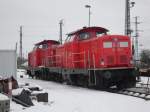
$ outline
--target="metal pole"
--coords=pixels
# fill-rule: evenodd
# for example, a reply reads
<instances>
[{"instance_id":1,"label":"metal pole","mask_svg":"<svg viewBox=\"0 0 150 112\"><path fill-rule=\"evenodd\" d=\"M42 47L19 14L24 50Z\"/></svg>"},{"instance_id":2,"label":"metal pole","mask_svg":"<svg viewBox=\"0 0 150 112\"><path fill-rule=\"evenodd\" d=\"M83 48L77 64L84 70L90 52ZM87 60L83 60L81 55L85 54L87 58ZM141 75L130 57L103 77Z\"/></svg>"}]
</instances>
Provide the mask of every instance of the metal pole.
<instances>
[{"instance_id":1,"label":"metal pole","mask_svg":"<svg viewBox=\"0 0 150 112\"><path fill-rule=\"evenodd\" d=\"M59 25L60 23L60 38L59 39L61 45L62 43L62 30L63 20L60 20Z\"/></svg>"},{"instance_id":2,"label":"metal pole","mask_svg":"<svg viewBox=\"0 0 150 112\"><path fill-rule=\"evenodd\" d=\"M135 58L137 61L139 56L138 55L138 39L139 35L138 24L140 24L140 22L138 22L138 17L136 15L135 20Z\"/></svg>"},{"instance_id":3,"label":"metal pole","mask_svg":"<svg viewBox=\"0 0 150 112\"><path fill-rule=\"evenodd\" d=\"M20 55L21 65L22 63L22 26L20 26Z\"/></svg>"},{"instance_id":4,"label":"metal pole","mask_svg":"<svg viewBox=\"0 0 150 112\"><path fill-rule=\"evenodd\" d=\"M126 0L125 14L125 35L131 36L129 35L131 35L130 24L130 0Z\"/></svg>"},{"instance_id":5,"label":"metal pole","mask_svg":"<svg viewBox=\"0 0 150 112\"><path fill-rule=\"evenodd\" d=\"M89 28L90 26L90 21L91 17L90 6L89 8Z\"/></svg>"},{"instance_id":6,"label":"metal pole","mask_svg":"<svg viewBox=\"0 0 150 112\"><path fill-rule=\"evenodd\" d=\"M130 2L130 0L126 0L125 13L125 35L131 36L132 31L131 33L130 17L130 10L133 6L134 8L135 2Z\"/></svg>"},{"instance_id":7,"label":"metal pole","mask_svg":"<svg viewBox=\"0 0 150 112\"><path fill-rule=\"evenodd\" d=\"M91 15L91 9L90 11L91 6L89 5L85 5L85 7L89 9L89 12L88 17L89 15L88 26L90 27Z\"/></svg>"},{"instance_id":8,"label":"metal pole","mask_svg":"<svg viewBox=\"0 0 150 112\"><path fill-rule=\"evenodd\" d=\"M17 49L18 43L16 41L15 50L17 54Z\"/></svg>"}]
</instances>

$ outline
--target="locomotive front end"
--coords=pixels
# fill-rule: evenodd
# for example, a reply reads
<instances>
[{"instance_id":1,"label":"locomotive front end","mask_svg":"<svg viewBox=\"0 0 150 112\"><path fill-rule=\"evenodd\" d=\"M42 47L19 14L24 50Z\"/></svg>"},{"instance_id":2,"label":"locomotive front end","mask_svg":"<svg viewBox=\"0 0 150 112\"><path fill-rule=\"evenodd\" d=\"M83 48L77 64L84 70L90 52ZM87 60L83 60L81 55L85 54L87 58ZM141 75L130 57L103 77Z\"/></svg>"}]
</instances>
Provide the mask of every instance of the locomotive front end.
<instances>
[{"instance_id":1,"label":"locomotive front end","mask_svg":"<svg viewBox=\"0 0 150 112\"><path fill-rule=\"evenodd\" d=\"M102 47L98 49L100 50L99 57L99 74L102 76L97 76L103 78L97 81L99 82L103 81L107 88L108 87L115 85L119 88L124 88L136 86L135 85L136 82L135 69L133 65L132 50L130 37L126 36L118 35L107 35L103 37L102 36L100 40L101 46Z\"/></svg>"}]
</instances>

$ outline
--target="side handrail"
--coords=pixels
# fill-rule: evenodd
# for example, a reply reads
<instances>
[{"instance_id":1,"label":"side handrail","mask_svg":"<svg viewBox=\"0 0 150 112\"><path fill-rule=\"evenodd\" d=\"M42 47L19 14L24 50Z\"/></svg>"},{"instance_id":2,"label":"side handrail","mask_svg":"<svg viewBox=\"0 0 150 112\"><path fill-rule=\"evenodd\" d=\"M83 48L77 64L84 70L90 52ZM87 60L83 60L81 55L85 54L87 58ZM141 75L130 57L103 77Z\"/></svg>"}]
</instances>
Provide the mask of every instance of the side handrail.
<instances>
[{"instance_id":1,"label":"side handrail","mask_svg":"<svg viewBox=\"0 0 150 112\"><path fill-rule=\"evenodd\" d=\"M60 58L61 58L61 55L55 55L53 56L48 56L48 65L52 64L52 65L57 63L61 63L63 61L59 60L56 59L57 57ZM55 57L55 60L54 59ZM50 59L50 60L49 61L49 59Z\"/></svg>"},{"instance_id":2,"label":"side handrail","mask_svg":"<svg viewBox=\"0 0 150 112\"><path fill-rule=\"evenodd\" d=\"M84 50L83 52L73 53L72 53L72 63L74 68L75 64L76 63L83 62L84 64L85 69L86 67L86 52ZM83 59L74 60L73 56L74 57L75 56L77 56L78 54L78 56L83 55Z\"/></svg>"}]
</instances>

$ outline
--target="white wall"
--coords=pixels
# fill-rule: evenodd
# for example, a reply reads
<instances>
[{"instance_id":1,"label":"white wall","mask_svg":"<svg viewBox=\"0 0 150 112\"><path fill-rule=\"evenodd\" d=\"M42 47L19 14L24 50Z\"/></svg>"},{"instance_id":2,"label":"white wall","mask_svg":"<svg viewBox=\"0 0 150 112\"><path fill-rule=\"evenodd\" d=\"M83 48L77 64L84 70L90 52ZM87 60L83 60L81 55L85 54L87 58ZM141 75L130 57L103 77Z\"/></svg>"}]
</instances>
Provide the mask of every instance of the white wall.
<instances>
[{"instance_id":1,"label":"white wall","mask_svg":"<svg viewBox=\"0 0 150 112\"><path fill-rule=\"evenodd\" d=\"M16 55L16 51L14 50L0 50L0 77L5 78L11 77L12 76L16 79L17 64Z\"/></svg>"}]
</instances>

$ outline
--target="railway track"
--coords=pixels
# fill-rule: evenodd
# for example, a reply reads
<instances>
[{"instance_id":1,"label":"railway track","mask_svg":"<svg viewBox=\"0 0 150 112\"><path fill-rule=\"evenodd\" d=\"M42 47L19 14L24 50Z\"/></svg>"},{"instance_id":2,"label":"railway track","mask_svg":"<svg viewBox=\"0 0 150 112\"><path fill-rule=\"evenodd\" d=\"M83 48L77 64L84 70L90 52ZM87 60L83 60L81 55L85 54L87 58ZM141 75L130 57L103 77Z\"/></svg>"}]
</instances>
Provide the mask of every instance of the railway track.
<instances>
[{"instance_id":1,"label":"railway track","mask_svg":"<svg viewBox=\"0 0 150 112\"><path fill-rule=\"evenodd\" d=\"M143 81L137 83L136 86L137 87L128 88L120 90L116 89L118 88L103 89L102 91L110 92L111 93L119 94L135 97L140 98L145 100L148 101L150 100L150 79L149 81L150 78L147 78L145 82L141 82ZM94 89L99 90L101 91L101 89L94 88L90 88L90 89Z\"/></svg>"},{"instance_id":2,"label":"railway track","mask_svg":"<svg viewBox=\"0 0 150 112\"><path fill-rule=\"evenodd\" d=\"M118 90L115 88L108 90L108 92L120 94L124 95L131 96L139 98L141 98L148 101L149 99L150 101L150 84L138 83L137 84L138 86L132 88L128 88L120 90Z\"/></svg>"},{"instance_id":3,"label":"railway track","mask_svg":"<svg viewBox=\"0 0 150 112\"><path fill-rule=\"evenodd\" d=\"M124 89L123 90L116 92L119 94L121 94L135 97L141 98L145 100L150 100L150 91L146 88L138 87L134 87L136 88L132 88Z\"/></svg>"}]
</instances>

